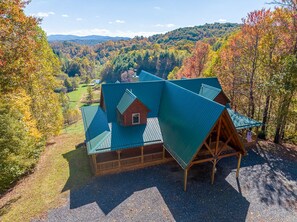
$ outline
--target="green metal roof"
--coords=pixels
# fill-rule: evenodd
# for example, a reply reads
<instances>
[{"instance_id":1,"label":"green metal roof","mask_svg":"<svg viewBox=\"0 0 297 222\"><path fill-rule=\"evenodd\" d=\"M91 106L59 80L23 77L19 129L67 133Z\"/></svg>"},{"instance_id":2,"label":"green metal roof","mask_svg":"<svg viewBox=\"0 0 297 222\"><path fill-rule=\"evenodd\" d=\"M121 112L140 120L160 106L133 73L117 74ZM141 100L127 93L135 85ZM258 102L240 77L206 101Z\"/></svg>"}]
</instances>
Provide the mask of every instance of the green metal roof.
<instances>
[{"instance_id":1,"label":"green metal roof","mask_svg":"<svg viewBox=\"0 0 297 222\"><path fill-rule=\"evenodd\" d=\"M162 135L160 130L158 118L147 118L147 125L137 125L129 127L125 127L120 125L115 122L111 123L107 123L107 119L105 113L100 107L96 106L91 106L87 107L83 107L82 110L84 126L86 135L86 139L87 149L89 155L99 153L124 149L127 148L137 147L146 145L163 143Z\"/></svg>"},{"instance_id":2,"label":"green metal roof","mask_svg":"<svg viewBox=\"0 0 297 222\"><path fill-rule=\"evenodd\" d=\"M95 148L103 142L111 134L106 115L105 113L100 107L96 106L86 106L88 107L83 107L81 108L84 126L85 131L87 148L89 154L94 148Z\"/></svg>"},{"instance_id":3,"label":"green metal roof","mask_svg":"<svg viewBox=\"0 0 297 222\"><path fill-rule=\"evenodd\" d=\"M173 80L169 80L169 82L171 82L177 85L193 92L197 94L199 94L202 86L202 84L206 84L210 86L215 87L219 89L222 89L217 77L209 77L207 78L203 78L187 79Z\"/></svg>"},{"instance_id":4,"label":"green metal roof","mask_svg":"<svg viewBox=\"0 0 297 222\"><path fill-rule=\"evenodd\" d=\"M120 101L117 106L118 111L122 114L123 114L127 109L137 98L130 90L126 89Z\"/></svg>"},{"instance_id":5,"label":"green metal roof","mask_svg":"<svg viewBox=\"0 0 297 222\"><path fill-rule=\"evenodd\" d=\"M165 80L161 78L148 72L142 70L139 75L138 78L139 76L139 80L140 82L149 81L156 81Z\"/></svg>"},{"instance_id":6,"label":"green metal roof","mask_svg":"<svg viewBox=\"0 0 297 222\"><path fill-rule=\"evenodd\" d=\"M171 81L160 80L156 80L133 83L109 84L102 84L102 90L105 107L105 113L101 108L92 106L82 108L83 117L86 135L86 140L89 154L104 152L164 142L165 147L183 168L187 168L191 161L202 145L204 141L222 113L227 108L219 104L198 94L202 89L202 93L206 94L209 98L214 96L213 92L205 92L204 87L208 89L215 87L222 90L217 78L203 78L201 79L187 79ZM123 111L137 97L149 110L147 124L128 127L124 127L117 124L116 113L117 106ZM261 125L261 123L239 114L230 109L227 109L236 128L239 129ZM152 74L143 72L146 80L151 78Z\"/></svg>"},{"instance_id":7,"label":"green metal roof","mask_svg":"<svg viewBox=\"0 0 297 222\"><path fill-rule=\"evenodd\" d=\"M214 100L222 90L222 89L210 86L206 84L202 84L200 90L199 95L200 95L207 98L211 100Z\"/></svg>"},{"instance_id":8,"label":"green metal roof","mask_svg":"<svg viewBox=\"0 0 297 222\"><path fill-rule=\"evenodd\" d=\"M164 81L156 81L152 82L140 82L132 83L110 84L103 84L102 89L108 122L117 122L116 111L117 107L123 95L127 89L132 89L133 94L150 110L147 117L156 117L158 116L160 100L162 94L163 84Z\"/></svg>"},{"instance_id":9,"label":"green metal roof","mask_svg":"<svg viewBox=\"0 0 297 222\"><path fill-rule=\"evenodd\" d=\"M222 113L226 107L207 99L188 90L167 81L165 83L160 106L159 115L159 121L165 147L184 169L189 165L191 160L197 152Z\"/></svg>"},{"instance_id":10,"label":"green metal roof","mask_svg":"<svg viewBox=\"0 0 297 222\"><path fill-rule=\"evenodd\" d=\"M261 126L262 124L261 122L257 121L245 116L240 114L229 108L227 109L229 114L236 129L240 130L241 129L256 127Z\"/></svg>"}]
</instances>

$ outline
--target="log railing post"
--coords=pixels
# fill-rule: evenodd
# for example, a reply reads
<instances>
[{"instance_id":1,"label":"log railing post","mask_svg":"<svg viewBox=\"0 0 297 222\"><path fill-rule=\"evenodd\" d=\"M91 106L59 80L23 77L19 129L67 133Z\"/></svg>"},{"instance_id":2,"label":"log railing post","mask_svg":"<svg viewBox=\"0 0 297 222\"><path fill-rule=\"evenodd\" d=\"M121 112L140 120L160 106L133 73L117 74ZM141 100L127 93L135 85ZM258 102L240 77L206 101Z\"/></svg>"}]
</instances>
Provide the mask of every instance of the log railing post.
<instances>
[{"instance_id":1,"label":"log railing post","mask_svg":"<svg viewBox=\"0 0 297 222\"><path fill-rule=\"evenodd\" d=\"M143 165L144 161L144 149L142 145L141 147L141 162Z\"/></svg>"}]
</instances>

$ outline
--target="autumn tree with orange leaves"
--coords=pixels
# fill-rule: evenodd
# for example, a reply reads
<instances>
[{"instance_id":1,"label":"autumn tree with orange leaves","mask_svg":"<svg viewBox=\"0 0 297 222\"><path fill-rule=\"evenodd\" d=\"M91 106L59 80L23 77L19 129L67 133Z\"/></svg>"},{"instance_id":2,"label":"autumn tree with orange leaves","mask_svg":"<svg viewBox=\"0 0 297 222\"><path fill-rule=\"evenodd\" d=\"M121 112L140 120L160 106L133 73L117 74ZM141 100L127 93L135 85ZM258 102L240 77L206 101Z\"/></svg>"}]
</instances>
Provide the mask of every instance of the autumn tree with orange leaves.
<instances>
[{"instance_id":1,"label":"autumn tree with orange leaves","mask_svg":"<svg viewBox=\"0 0 297 222\"><path fill-rule=\"evenodd\" d=\"M210 45L201 41L198 41L192 54L193 55L183 61L183 65L180 70L176 73L176 77L179 79L183 77L188 78L194 78L201 77L205 68L205 65L208 59L208 57L210 49Z\"/></svg>"}]
</instances>

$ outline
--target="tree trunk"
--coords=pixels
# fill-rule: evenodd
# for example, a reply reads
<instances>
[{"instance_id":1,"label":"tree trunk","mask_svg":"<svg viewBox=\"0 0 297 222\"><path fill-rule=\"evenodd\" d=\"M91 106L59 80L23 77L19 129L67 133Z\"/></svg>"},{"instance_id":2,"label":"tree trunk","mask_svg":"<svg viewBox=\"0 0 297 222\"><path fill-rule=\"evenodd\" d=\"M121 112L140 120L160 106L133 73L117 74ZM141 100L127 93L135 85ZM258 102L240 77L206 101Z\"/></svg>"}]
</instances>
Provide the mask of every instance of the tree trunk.
<instances>
[{"instance_id":1,"label":"tree trunk","mask_svg":"<svg viewBox=\"0 0 297 222\"><path fill-rule=\"evenodd\" d=\"M267 122L268 118L269 108L270 100L271 96L269 94L266 98L265 107L264 106L263 117L262 122L263 124L261 128L261 129L264 133L265 138L266 140L266 129L267 131L266 125L268 121Z\"/></svg>"},{"instance_id":2,"label":"tree trunk","mask_svg":"<svg viewBox=\"0 0 297 222\"><path fill-rule=\"evenodd\" d=\"M281 142L282 136L283 136L286 123L286 121L289 111L289 109L293 94L291 91L291 95L286 94L281 100L278 111L277 116L277 122L275 134L274 138L274 142L278 144Z\"/></svg>"},{"instance_id":3,"label":"tree trunk","mask_svg":"<svg viewBox=\"0 0 297 222\"><path fill-rule=\"evenodd\" d=\"M249 114L251 118L254 118L255 109L254 94L254 77L256 73L258 58L258 48L259 36L257 35L256 37L254 49L254 53L252 63L252 69L249 84Z\"/></svg>"}]
</instances>

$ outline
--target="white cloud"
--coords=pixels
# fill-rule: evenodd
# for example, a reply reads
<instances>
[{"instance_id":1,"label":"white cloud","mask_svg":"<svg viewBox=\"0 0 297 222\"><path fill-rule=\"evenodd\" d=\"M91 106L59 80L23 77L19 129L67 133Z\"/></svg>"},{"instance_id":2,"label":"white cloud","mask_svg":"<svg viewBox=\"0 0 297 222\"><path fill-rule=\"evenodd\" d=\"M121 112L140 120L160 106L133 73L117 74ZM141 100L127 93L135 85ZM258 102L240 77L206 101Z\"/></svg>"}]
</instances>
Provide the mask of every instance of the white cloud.
<instances>
[{"instance_id":1,"label":"white cloud","mask_svg":"<svg viewBox=\"0 0 297 222\"><path fill-rule=\"evenodd\" d=\"M119 23L117 24L122 24L127 23L123 20L122 20L116 19L118 20L112 21L107 22L110 24Z\"/></svg>"},{"instance_id":2,"label":"white cloud","mask_svg":"<svg viewBox=\"0 0 297 222\"><path fill-rule=\"evenodd\" d=\"M76 21L82 21L84 19L80 18L76 18Z\"/></svg>"},{"instance_id":3,"label":"white cloud","mask_svg":"<svg viewBox=\"0 0 297 222\"><path fill-rule=\"evenodd\" d=\"M161 10L161 7L157 6L155 6L154 9L157 10Z\"/></svg>"},{"instance_id":4,"label":"white cloud","mask_svg":"<svg viewBox=\"0 0 297 222\"><path fill-rule=\"evenodd\" d=\"M176 26L173 24L167 24L166 27L171 28Z\"/></svg>"},{"instance_id":5,"label":"white cloud","mask_svg":"<svg viewBox=\"0 0 297 222\"><path fill-rule=\"evenodd\" d=\"M219 19L218 22L221 23L226 23L228 21L225 19Z\"/></svg>"},{"instance_id":6,"label":"white cloud","mask_svg":"<svg viewBox=\"0 0 297 222\"><path fill-rule=\"evenodd\" d=\"M45 17L49 17L51 15L55 15L55 13L53 12L40 12L32 14L32 16L40 17L44 18Z\"/></svg>"},{"instance_id":7,"label":"white cloud","mask_svg":"<svg viewBox=\"0 0 297 222\"><path fill-rule=\"evenodd\" d=\"M113 36L113 37L117 36L126 37L130 37L132 38L136 36L144 36L146 37L151 36L157 34L166 33L164 32L139 32L129 31L131 30L126 31L118 30L114 31L107 29L100 29L94 28L96 29L86 29L69 31L69 32L60 33L47 32L48 35L60 34L69 35L76 35L81 36L94 35Z\"/></svg>"},{"instance_id":8,"label":"white cloud","mask_svg":"<svg viewBox=\"0 0 297 222\"><path fill-rule=\"evenodd\" d=\"M61 16L67 18L70 16L66 14L62 14Z\"/></svg>"},{"instance_id":9,"label":"white cloud","mask_svg":"<svg viewBox=\"0 0 297 222\"><path fill-rule=\"evenodd\" d=\"M155 27L161 27L164 28L162 27L171 28L176 26L173 24L156 24Z\"/></svg>"},{"instance_id":10,"label":"white cloud","mask_svg":"<svg viewBox=\"0 0 297 222\"><path fill-rule=\"evenodd\" d=\"M116 20L115 23L119 23L122 24L126 22L123 20Z\"/></svg>"}]
</instances>

